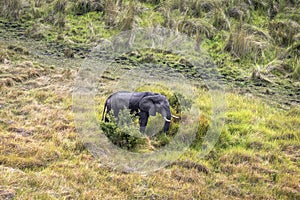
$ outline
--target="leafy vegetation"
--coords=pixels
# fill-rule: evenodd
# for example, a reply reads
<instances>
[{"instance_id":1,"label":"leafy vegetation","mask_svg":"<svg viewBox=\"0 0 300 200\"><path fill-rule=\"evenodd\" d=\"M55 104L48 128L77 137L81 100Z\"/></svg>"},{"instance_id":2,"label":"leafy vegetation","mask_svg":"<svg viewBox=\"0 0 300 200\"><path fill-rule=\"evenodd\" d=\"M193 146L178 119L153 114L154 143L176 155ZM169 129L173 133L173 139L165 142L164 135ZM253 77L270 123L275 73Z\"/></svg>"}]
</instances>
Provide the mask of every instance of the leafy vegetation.
<instances>
[{"instance_id":1,"label":"leafy vegetation","mask_svg":"<svg viewBox=\"0 0 300 200\"><path fill-rule=\"evenodd\" d=\"M0 180L0 199L188 199L300 199L300 190L299 186L300 174L299 156L300 148L300 109L299 105L300 69L299 51L300 7L296 0L271 0L183 0L136 0L132 1L122 0L105 1L93 0L65 0L61 1L37 0L2 0L0 4ZM210 126L211 99L205 88L197 88L202 97L195 100L202 112L198 119L199 125L195 140L187 151L173 164L146 176L135 173L122 173L101 165L84 146L75 128L72 110L72 87L81 59L86 57L89 48L98 42L124 30L150 26L161 26L186 34L195 39L198 46L208 51L228 89L226 93L226 109L225 124L218 141L213 150L203 158L198 157L205 134ZM174 121L168 134L160 134L150 140L140 137L139 131L129 127L120 128L113 123L106 123L101 125L109 137L115 144L134 151L143 150L147 152L168 144L180 126ZM189 63L176 55L150 50L144 50L136 54L127 56L123 64L160 62L167 64L193 79L196 72L187 70ZM175 94L159 85L138 88L162 93L168 97L174 114L179 115L183 109L188 109L189 102L184 103L188 108L180 107L176 102L176 98L181 98L179 94ZM101 105L97 108L99 120L105 96L96 98ZM108 79L101 77L101 83L109 85L117 79ZM42 55L46 55L50 62L46 62ZM32 48L29 44L42 44Z\"/></svg>"},{"instance_id":2,"label":"leafy vegetation","mask_svg":"<svg viewBox=\"0 0 300 200\"><path fill-rule=\"evenodd\" d=\"M129 110L125 110L119 114L117 123L116 121L111 113L107 117L109 118L109 122L100 122L100 126L109 139L115 144L122 148L124 148L133 151L141 151L154 150L170 143L170 142L176 134L179 128L179 120L177 119L172 119L172 123L168 132L169 133L163 133L163 130L157 130L157 125L162 118L159 116L150 118L147 127L148 136L144 136L139 132L138 121L138 116L136 116L136 113L130 114ZM150 91L159 93L166 96L170 101L170 105L171 113L175 114L179 118L181 117L181 111L184 110L191 109L191 102L184 98L183 95L174 93L167 88L161 85L158 84L154 85L145 85L141 87L136 89L137 92L146 91ZM103 117L99 114L103 112L103 97L99 102L98 121ZM206 132L198 130L202 133L196 133L205 135ZM184 100L187 102L185 104Z\"/></svg>"}]
</instances>

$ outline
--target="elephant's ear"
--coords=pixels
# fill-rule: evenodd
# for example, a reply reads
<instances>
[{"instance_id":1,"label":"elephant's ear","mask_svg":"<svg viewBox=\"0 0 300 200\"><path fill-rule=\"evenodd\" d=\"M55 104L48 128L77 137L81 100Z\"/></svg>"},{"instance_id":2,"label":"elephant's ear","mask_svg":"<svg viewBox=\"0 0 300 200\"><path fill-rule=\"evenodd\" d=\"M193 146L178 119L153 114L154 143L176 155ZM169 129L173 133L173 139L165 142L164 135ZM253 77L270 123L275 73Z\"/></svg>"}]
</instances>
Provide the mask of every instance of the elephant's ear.
<instances>
[{"instance_id":1,"label":"elephant's ear","mask_svg":"<svg viewBox=\"0 0 300 200\"><path fill-rule=\"evenodd\" d=\"M155 116L156 114L156 110L155 105L153 101L151 96L146 96L148 97L145 97L141 100L139 104L139 108L143 111L145 111L149 112L150 117L151 116Z\"/></svg>"}]
</instances>

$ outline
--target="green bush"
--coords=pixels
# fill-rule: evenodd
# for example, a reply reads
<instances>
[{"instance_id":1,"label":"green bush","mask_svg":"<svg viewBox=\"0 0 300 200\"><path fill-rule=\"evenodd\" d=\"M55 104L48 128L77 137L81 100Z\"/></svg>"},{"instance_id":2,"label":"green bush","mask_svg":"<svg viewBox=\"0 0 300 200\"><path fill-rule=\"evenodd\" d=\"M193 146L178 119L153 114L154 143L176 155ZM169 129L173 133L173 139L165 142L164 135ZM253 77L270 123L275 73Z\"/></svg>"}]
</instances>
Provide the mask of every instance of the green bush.
<instances>
[{"instance_id":1,"label":"green bush","mask_svg":"<svg viewBox=\"0 0 300 200\"><path fill-rule=\"evenodd\" d=\"M146 145L146 139L140 132L138 127L134 122L135 116L131 115L128 109L124 109L119 113L118 117L118 121L117 123L113 116L112 116L110 112L107 117L111 121L109 122L102 122L101 121L100 126L106 136L110 139L112 143L122 148L133 151L138 149L140 147Z\"/></svg>"},{"instance_id":2,"label":"green bush","mask_svg":"<svg viewBox=\"0 0 300 200\"><path fill-rule=\"evenodd\" d=\"M114 122L102 122L101 121L100 126L104 133L110 140L112 143L120 147L121 148L133 151L137 150L140 147L146 145L146 138L142 137L137 137L138 134L134 131L128 127L121 127L123 128L118 127L116 123Z\"/></svg>"}]
</instances>

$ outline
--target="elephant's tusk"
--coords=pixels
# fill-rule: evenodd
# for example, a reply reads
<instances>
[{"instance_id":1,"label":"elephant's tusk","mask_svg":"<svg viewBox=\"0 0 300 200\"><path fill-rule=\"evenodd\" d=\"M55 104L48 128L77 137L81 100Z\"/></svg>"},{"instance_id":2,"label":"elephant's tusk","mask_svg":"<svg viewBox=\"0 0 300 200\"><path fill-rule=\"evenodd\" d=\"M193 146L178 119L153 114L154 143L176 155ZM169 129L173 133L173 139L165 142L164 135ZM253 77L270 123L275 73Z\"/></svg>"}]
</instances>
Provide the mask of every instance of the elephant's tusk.
<instances>
[{"instance_id":1,"label":"elephant's tusk","mask_svg":"<svg viewBox=\"0 0 300 200\"><path fill-rule=\"evenodd\" d=\"M164 118L166 122L171 122L171 120L168 120L165 116Z\"/></svg>"},{"instance_id":2,"label":"elephant's tusk","mask_svg":"<svg viewBox=\"0 0 300 200\"><path fill-rule=\"evenodd\" d=\"M179 119L179 117L174 115L170 115L174 118Z\"/></svg>"}]
</instances>

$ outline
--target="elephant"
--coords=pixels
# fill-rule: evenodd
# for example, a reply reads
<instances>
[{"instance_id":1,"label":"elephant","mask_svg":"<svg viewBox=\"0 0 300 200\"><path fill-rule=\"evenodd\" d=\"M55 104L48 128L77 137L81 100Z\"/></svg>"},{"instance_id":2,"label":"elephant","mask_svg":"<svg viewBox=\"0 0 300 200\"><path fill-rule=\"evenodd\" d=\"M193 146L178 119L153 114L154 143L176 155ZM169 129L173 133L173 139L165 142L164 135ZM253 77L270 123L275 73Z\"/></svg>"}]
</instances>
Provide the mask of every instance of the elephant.
<instances>
[{"instance_id":1,"label":"elephant","mask_svg":"<svg viewBox=\"0 0 300 200\"><path fill-rule=\"evenodd\" d=\"M102 121L108 122L109 121L105 114L110 113L111 109L116 120L121 109L128 108L131 114L135 113L139 118L140 132L144 133L147 125L149 116L155 116L157 112L162 115L165 121L163 130L166 134L170 128L171 116L178 117L171 115L169 102L165 96L158 93L148 92L130 92L123 91L114 93L108 97L105 103L102 116Z\"/></svg>"}]
</instances>

